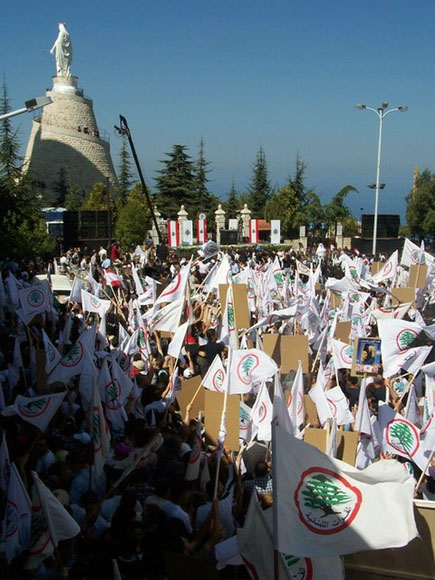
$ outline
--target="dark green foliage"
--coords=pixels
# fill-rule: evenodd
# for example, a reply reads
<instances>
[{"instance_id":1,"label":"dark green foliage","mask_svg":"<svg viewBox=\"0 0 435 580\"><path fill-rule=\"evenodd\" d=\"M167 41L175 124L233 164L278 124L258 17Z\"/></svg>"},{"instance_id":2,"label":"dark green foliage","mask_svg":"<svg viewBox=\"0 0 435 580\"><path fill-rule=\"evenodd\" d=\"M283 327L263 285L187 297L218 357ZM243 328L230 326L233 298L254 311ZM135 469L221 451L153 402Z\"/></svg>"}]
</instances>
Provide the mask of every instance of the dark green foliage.
<instances>
[{"instance_id":1,"label":"dark green foliage","mask_svg":"<svg viewBox=\"0 0 435 580\"><path fill-rule=\"evenodd\" d=\"M418 176L415 186L415 190L410 192L406 197L407 209L406 216L411 235L420 239L433 239L435 234L435 176L427 168Z\"/></svg>"},{"instance_id":2,"label":"dark green foliage","mask_svg":"<svg viewBox=\"0 0 435 580\"><path fill-rule=\"evenodd\" d=\"M155 178L157 190L157 205L162 215L168 219L176 219L181 206L183 204L191 219L198 212L197 201L197 181L195 171L195 166L190 155L186 151L187 147L183 145L174 145L172 151L166 154L168 159L161 161L164 165L163 169L158 171L159 177Z\"/></svg>"},{"instance_id":3,"label":"dark green foliage","mask_svg":"<svg viewBox=\"0 0 435 580\"><path fill-rule=\"evenodd\" d=\"M262 147L260 147L253 168L253 174L251 183L248 189L249 199L248 206L252 213L252 219L264 218L264 210L267 202L271 195L271 188L268 176L268 171L266 159L264 151Z\"/></svg>"},{"instance_id":4,"label":"dark green foliage","mask_svg":"<svg viewBox=\"0 0 435 580\"><path fill-rule=\"evenodd\" d=\"M237 191L236 192L234 181L233 181L231 189L228 195L228 199L224 204L224 209L226 212L226 217L229 219L237 217L237 213L243 206L239 202Z\"/></svg>"},{"instance_id":5,"label":"dark green foliage","mask_svg":"<svg viewBox=\"0 0 435 580\"><path fill-rule=\"evenodd\" d=\"M118 172L118 183L119 185L117 195L121 204L126 203L129 191L133 184L133 176L131 159L127 144L127 137L122 137L122 144L119 156L120 160Z\"/></svg>"}]
</instances>

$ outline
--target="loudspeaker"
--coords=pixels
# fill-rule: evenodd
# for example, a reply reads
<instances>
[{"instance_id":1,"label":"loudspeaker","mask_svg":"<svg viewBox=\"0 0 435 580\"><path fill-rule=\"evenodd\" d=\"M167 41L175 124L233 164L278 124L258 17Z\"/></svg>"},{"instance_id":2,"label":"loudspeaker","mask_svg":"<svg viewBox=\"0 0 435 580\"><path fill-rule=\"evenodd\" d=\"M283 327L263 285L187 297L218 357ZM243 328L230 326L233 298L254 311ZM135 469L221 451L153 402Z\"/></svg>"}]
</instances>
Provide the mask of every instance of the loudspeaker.
<instances>
[{"instance_id":1,"label":"loudspeaker","mask_svg":"<svg viewBox=\"0 0 435 580\"><path fill-rule=\"evenodd\" d=\"M378 214L377 233L377 238L397 238L399 233L400 221L400 216L396 214ZM370 214L364 214L362 217L362 238L373 238L374 215Z\"/></svg>"},{"instance_id":2,"label":"loudspeaker","mask_svg":"<svg viewBox=\"0 0 435 580\"><path fill-rule=\"evenodd\" d=\"M224 229L220 230L220 240L222 245L228 245L237 244L238 238L238 234L237 230L222 230Z\"/></svg>"}]
</instances>

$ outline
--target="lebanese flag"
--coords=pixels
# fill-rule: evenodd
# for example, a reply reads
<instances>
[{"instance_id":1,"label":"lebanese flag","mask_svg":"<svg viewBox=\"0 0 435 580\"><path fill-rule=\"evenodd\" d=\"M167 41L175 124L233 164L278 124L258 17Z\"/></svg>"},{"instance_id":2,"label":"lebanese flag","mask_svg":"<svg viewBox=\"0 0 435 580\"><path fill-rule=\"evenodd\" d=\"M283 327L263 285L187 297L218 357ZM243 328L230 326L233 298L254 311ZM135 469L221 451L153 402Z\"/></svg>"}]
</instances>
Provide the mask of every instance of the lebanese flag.
<instances>
[{"instance_id":1,"label":"lebanese flag","mask_svg":"<svg viewBox=\"0 0 435 580\"><path fill-rule=\"evenodd\" d=\"M65 396L65 392L47 395L42 395L34 397L25 397L21 395L17 396L14 403L4 409L1 414L7 416L18 415L20 418L36 427L44 432L52 418L60 406Z\"/></svg>"},{"instance_id":2,"label":"lebanese flag","mask_svg":"<svg viewBox=\"0 0 435 580\"><path fill-rule=\"evenodd\" d=\"M175 248L180 246L180 238L179 225L178 221L174 220L168 220L167 222L168 234L168 243L169 247L175 247Z\"/></svg>"},{"instance_id":3,"label":"lebanese flag","mask_svg":"<svg viewBox=\"0 0 435 580\"><path fill-rule=\"evenodd\" d=\"M294 556L316 558L338 556L368 550L403 547L418 535L414 517L413 499L415 480L398 461L384 460L374 463L364 470L359 470L339 460L329 457L314 447L290 435L279 425L275 429L273 444L274 472L274 506L280 516L277 522L277 550ZM388 522L388 526L376 524L377 522Z\"/></svg>"},{"instance_id":4,"label":"lebanese flag","mask_svg":"<svg viewBox=\"0 0 435 580\"><path fill-rule=\"evenodd\" d=\"M197 243L200 244L205 244L207 241L207 220L205 219L198 219L196 222Z\"/></svg>"},{"instance_id":5,"label":"lebanese flag","mask_svg":"<svg viewBox=\"0 0 435 580\"><path fill-rule=\"evenodd\" d=\"M117 273L110 269L106 269L104 272L105 283L113 288L116 287L123 287L123 283L120 277Z\"/></svg>"},{"instance_id":6,"label":"lebanese flag","mask_svg":"<svg viewBox=\"0 0 435 580\"><path fill-rule=\"evenodd\" d=\"M257 244L259 240L258 224L259 220L257 219L253 219L249 220L249 243Z\"/></svg>"}]
</instances>

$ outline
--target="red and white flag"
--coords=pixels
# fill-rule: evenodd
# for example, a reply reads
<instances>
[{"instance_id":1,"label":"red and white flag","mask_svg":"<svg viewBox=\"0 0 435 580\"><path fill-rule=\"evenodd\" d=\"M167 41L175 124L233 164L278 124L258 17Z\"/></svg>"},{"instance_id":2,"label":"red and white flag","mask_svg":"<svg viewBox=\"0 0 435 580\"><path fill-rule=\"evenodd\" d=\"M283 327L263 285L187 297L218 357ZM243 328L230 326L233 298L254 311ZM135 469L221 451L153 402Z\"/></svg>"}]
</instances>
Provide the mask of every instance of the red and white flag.
<instances>
[{"instance_id":1,"label":"red and white flag","mask_svg":"<svg viewBox=\"0 0 435 580\"><path fill-rule=\"evenodd\" d=\"M83 368L85 351L92 355L93 355L95 343L96 328L94 325L93 327L84 331L79 337L74 345L61 360L51 373L47 379L47 383L51 384L55 382L61 382L66 383L73 377L81 373Z\"/></svg>"},{"instance_id":2,"label":"red and white flag","mask_svg":"<svg viewBox=\"0 0 435 580\"><path fill-rule=\"evenodd\" d=\"M168 232L168 243L169 247L171 247L175 248L180 246L180 238L179 225L178 221L174 220L168 220L167 224Z\"/></svg>"},{"instance_id":3,"label":"red and white flag","mask_svg":"<svg viewBox=\"0 0 435 580\"><path fill-rule=\"evenodd\" d=\"M352 368L353 352L353 346L336 339L332 338L331 341L331 345L335 368L338 369L345 368L350 369Z\"/></svg>"},{"instance_id":4,"label":"red and white flag","mask_svg":"<svg viewBox=\"0 0 435 580\"><path fill-rule=\"evenodd\" d=\"M207 220L205 219L198 219L196 222L196 231L197 243L202 245L206 243L207 241Z\"/></svg>"},{"instance_id":5,"label":"red and white flag","mask_svg":"<svg viewBox=\"0 0 435 580\"><path fill-rule=\"evenodd\" d=\"M273 406L267 388L266 382L263 382L259 390L251 412L251 420L257 431L257 440L270 441L271 439L271 422L273 418Z\"/></svg>"},{"instance_id":6,"label":"red and white flag","mask_svg":"<svg viewBox=\"0 0 435 580\"><path fill-rule=\"evenodd\" d=\"M45 367L45 371L48 375L61 360L62 356L52 343L47 335L43 329L42 332L43 340L46 362Z\"/></svg>"},{"instance_id":7,"label":"red and white flag","mask_svg":"<svg viewBox=\"0 0 435 580\"><path fill-rule=\"evenodd\" d=\"M258 229L259 220L257 219L252 219L250 220L249 221L249 243L257 244L259 240L259 233Z\"/></svg>"},{"instance_id":8,"label":"red and white flag","mask_svg":"<svg viewBox=\"0 0 435 580\"><path fill-rule=\"evenodd\" d=\"M9 465L9 479L6 497L5 509L2 534L2 539L4 542L4 549L7 561L9 562L20 553L28 548L30 544L31 526L31 502L16 466L13 463ZM2 473L2 479L5 474Z\"/></svg>"},{"instance_id":9,"label":"red and white flag","mask_svg":"<svg viewBox=\"0 0 435 580\"><path fill-rule=\"evenodd\" d=\"M168 332L173 332L175 333L178 328L183 309L184 303L184 299L179 299L166 305L166 306L153 313L148 319L149 332L151 333L157 330L162 330Z\"/></svg>"},{"instance_id":10,"label":"red and white flag","mask_svg":"<svg viewBox=\"0 0 435 580\"><path fill-rule=\"evenodd\" d=\"M34 316L39 313L51 310L51 301L52 295L47 283L41 283L31 287L18 290L21 307L26 317Z\"/></svg>"},{"instance_id":11,"label":"red and white flag","mask_svg":"<svg viewBox=\"0 0 435 580\"><path fill-rule=\"evenodd\" d=\"M116 272L111 269L106 269L104 272L105 283L113 288L119 287L123 287L124 285L121 278Z\"/></svg>"},{"instance_id":12,"label":"red and white flag","mask_svg":"<svg viewBox=\"0 0 435 580\"><path fill-rule=\"evenodd\" d=\"M228 390L229 394L242 394L250 392L253 386L271 378L276 374L278 367L271 357L264 352L254 348L245 350L236 350L230 349L232 354L227 371L228 379Z\"/></svg>"},{"instance_id":13,"label":"red and white flag","mask_svg":"<svg viewBox=\"0 0 435 580\"><path fill-rule=\"evenodd\" d=\"M226 373L223 365L222 360L219 354L217 354L202 380L202 385L206 388L213 391L219 392L223 392L224 388L224 384Z\"/></svg>"},{"instance_id":14,"label":"red and white flag","mask_svg":"<svg viewBox=\"0 0 435 580\"><path fill-rule=\"evenodd\" d=\"M3 409L2 414L6 416L18 415L20 418L36 427L44 432L52 418L60 406L65 396L65 392L33 397L25 397L21 395L17 396L13 404Z\"/></svg>"},{"instance_id":15,"label":"red and white flag","mask_svg":"<svg viewBox=\"0 0 435 580\"><path fill-rule=\"evenodd\" d=\"M396 250L385 263L381 269L374 275L372 277L374 283L378 284L386 280L394 278L397 274L398 260L398 250Z\"/></svg>"},{"instance_id":16,"label":"red and white flag","mask_svg":"<svg viewBox=\"0 0 435 580\"><path fill-rule=\"evenodd\" d=\"M336 556L362 551L405 546L418 535L414 517L413 499L415 480L397 461L384 460L374 463L364 470L359 470L341 461L330 457L286 432L280 426L276 426L273 449L274 467L274 501L279 518L277 522L277 550L300 557L318 558ZM388 522L388 526L376 525L379 521Z\"/></svg>"},{"instance_id":17,"label":"red and white flag","mask_svg":"<svg viewBox=\"0 0 435 580\"><path fill-rule=\"evenodd\" d=\"M180 270L166 288L162 292L157 299L154 306L160 305L158 304L168 303L180 300L184 298L189 277L191 264L192 260L188 260L190 261L184 266Z\"/></svg>"}]
</instances>

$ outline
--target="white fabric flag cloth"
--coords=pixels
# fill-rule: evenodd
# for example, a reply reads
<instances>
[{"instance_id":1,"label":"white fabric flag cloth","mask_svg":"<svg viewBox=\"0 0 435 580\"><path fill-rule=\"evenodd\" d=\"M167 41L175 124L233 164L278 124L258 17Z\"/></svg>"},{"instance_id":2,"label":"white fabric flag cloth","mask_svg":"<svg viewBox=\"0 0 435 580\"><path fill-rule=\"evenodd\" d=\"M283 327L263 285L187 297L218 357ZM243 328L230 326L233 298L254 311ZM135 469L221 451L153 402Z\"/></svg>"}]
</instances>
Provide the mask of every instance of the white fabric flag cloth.
<instances>
[{"instance_id":1,"label":"white fabric flag cloth","mask_svg":"<svg viewBox=\"0 0 435 580\"><path fill-rule=\"evenodd\" d=\"M169 285L164 289L155 302L155 306L160 304L173 302L178 301L184 299L186 287L188 281L192 259L176 274L176 275Z\"/></svg>"},{"instance_id":2,"label":"white fabric flag cloth","mask_svg":"<svg viewBox=\"0 0 435 580\"><path fill-rule=\"evenodd\" d=\"M271 220L270 225L271 223L271 244L280 244L281 232L281 221L279 220Z\"/></svg>"},{"instance_id":3,"label":"white fabric flag cloth","mask_svg":"<svg viewBox=\"0 0 435 580\"><path fill-rule=\"evenodd\" d=\"M25 397L21 395L17 396L13 404L3 409L1 415L8 416L17 415L25 421L33 425L44 432L52 418L60 406L65 396L65 392L53 394L36 396L37 397Z\"/></svg>"},{"instance_id":4,"label":"white fabric flag cloth","mask_svg":"<svg viewBox=\"0 0 435 580\"><path fill-rule=\"evenodd\" d=\"M328 419L332 419L334 418L332 410L330 405L326 397L325 392L321 385L317 384L308 392L310 397L316 405L317 414L322 427Z\"/></svg>"},{"instance_id":5,"label":"white fabric flag cloth","mask_svg":"<svg viewBox=\"0 0 435 580\"><path fill-rule=\"evenodd\" d=\"M425 376L425 391L423 411L423 420L422 431L424 432L430 421L433 421L435 414L434 396L435 380L435 362L423 366L421 369Z\"/></svg>"},{"instance_id":6,"label":"white fabric flag cloth","mask_svg":"<svg viewBox=\"0 0 435 580\"><path fill-rule=\"evenodd\" d=\"M193 224L192 220L185 220L181 222L181 241L182 245L186 245L189 246L193 245Z\"/></svg>"},{"instance_id":7,"label":"white fabric flag cloth","mask_svg":"<svg viewBox=\"0 0 435 580\"><path fill-rule=\"evenodd\" d=\"M253 386L274 376L278 369L276 364L271 357L262 351L255 349L237 350L230 349L232 354L227 371L229 379L229 394L242 394L250 392Z\"/></svg>"},{"instance_id":8,"label":"white fabric flag cloth","mask_svg":"<svg viewBox=\"0 0 435 580\"><path fill-rule=\"evenodd\" d=\"M401 258L400 263L401 265L410 267L411 265L425 264L429 266L434 263L434 258L427 252L425 252L424 247L425 246L421 247L415 244L406 238L405 241Z\"/></svg>"},{"instance_id":9,"label":"white fabric flag cloth","mask_svg":"<svg viewBox=\"0 0 435 580\"><path fill-rule=\"evenodd\" d=\"M47 311L51 311L51 302L52 294L46 282L29 287L18 290L21 306L25 315L29 317Z\"/></svg>"},{"instance_id":10,"label":"white fabric flag cloth","mask_svg":"<svg viewBox=\"0 0 435 580\"><path fill-rule=\"evenodd\" d=\"M406 315L412 304L412 302L402 304L395 306L391 306L383 307L375 309L370 312L370 316L376 320L383 319L402 319Z\"/></svg>"},{"instance_id":11,"label":"white fabric flag cloth","mask_svg":"<svg viewBox=\"0 0 435 580\"><path fill-rule=\"evenodd\" d=\"M239 552L252 579L257 580L272 580L274 576L273 545L273 509L262 510L255 494L252 494L244 526L237 530L237 542ZM314 559L302 557L297 557L284 553L279 553L279 580L341 580L343 576L343 568L340 556Z\"/></svg>"},{"instance_id":12,"label":"white fabric flag cloth","mask_svg":"<svg viewBox=\"0 0 435 580\"><path fill-rule=\"evenodd\" d=\"M418 465L421 470L425 470L427 459L424 454L424 449L420 440L420 431L416 426L401 415L397 413L386 403L380 402L378 412L378 419L379 425L382 431L382 451L402 456Z\"/></svg>"},{"instance_id":13,"label":"white fabric flag cloth","mask_svg":"<svg viewBox=\"0 0 435 580\"><path fill-rule=\"evenodd\" d=\"M84 289L84 285L81 279L77 276L75 276L72 285L69 298L69 301L72 302L80 303L81 299L81 290Z\"/></svg>"},{"instance_id":14,"label":"white fabric flag cloth","mask_svg":"<svg viewBox=\"0 0 435 580\"><path fill-rule=\"evenodd\" d=\"M47 383L51 384L55 382L68 382L72 377L81 373L83 369L85 351L93 356L95 342L96 328L95 326L86 330L80 335L75 344L59 362L47 379Z\"/></svg>"},{"instance_id":15,"label":"white fabric flag cloth","mask_svg":"<svg viewBox=\"0 0 435 580\"><path fill-rule=\"evenodd\" d=\"M150 334L156 330L161 330L169 332L176 332L181 317L184 300L182 299L170 303L153 313L148 320Z\"/></svg>"},{"instance_id":16,"label":"white fabric flag cloth","mask_svg":"<svg viewBox=\"0 0 435 580\"><path fill-rule=\"evenodd\" d=\"M337 386L325 391L324 391L327 401L329 404L334 418L337 422L338 425L342 425L346 424L353 423L354 419L352 414L349 408L349 403L347 398L344 394L340 386Z\"/></svg>"},{"instance_id":17,"label":"white fabric flag cloth","mask_svg":"<svg viewBox=\"0 0 435 580\"><path fill-rule=\"evenodd\" d=\"M332 338L331 341L332 352L334 361L335 368L338 369L345 368L350 369L352 368L353 352L353 346L336 339Z\"/></svg>"},{"instance_id":18,"label":"white fabric flag cloth","mask_svg":"<svg viewBox=\"0 0 435 580\"><path fill-rule=\"evenodd\" d=\"M366 550L400 547L407 545L418 534L414 518L413 498L415 481L403 468L401 464L392 460L382 460L360 471L341 461L330 458L312 446L300 441L277 426L274 441L274 500L280 517L277 523L278 540L277 547L280 551L298 556L317 558L346 554ZM380 526L379 521L388 522L388 526Z\"/></svg>"},{"instance_id":19,"label":"white fabric flag cloth","mask_svg":"<svg viewBox=\"0 0 435 580\"><path fill-rule=\"evenodd\" d=\"M226 296L225 307L222 318L222 325L220 339L225 344L235 349L238 348L238 336L235 324L235 317L233 293L233 288L231 282L228 287Z\"/></svg>"},{"instance_id":20,"label":"white fabric flag cloth","mask_svg":"<svg viewBox=\"0 0 435 580\"><path fill-rule=\"evenodd\" d=\"M295 429L291 421L287 406L285 400L284 395L278 372L274 377L274 386L273 409L273 420L275 421L284 429L290 434L294 434Z\"/></svg>"},{"instance_id":21,"label":"white fabric flag cloth","mask_svg":"<svg viewBox=\"0 0 435 580\"><path fill-rule=\"evenodd\" d=\"M107 313L111 305L111 301L98 298L98 297L82 289L81 292L81 301L82 305L83 313L88 312L93 312L98 314L102 317Z\"/></svg>"},{"instance_id":22,"label":"white fabric flag cloth","mask_svg":"<svg viewBox=\"0 0 435 580\"><path fill-rule=\"evenodd\" d=\"M298 368L296 373L287 405L290 418L295 431L294 431L295 436L298 431L298 427L304 423L305 417L305 403L304 394L303 373L301 360L298 363Z\"/></svg>"},{"instance_id":23,"label":"white fabric flag cloth","mask_svg":"<svg viewBox=\"0 0 435 580\"><path fill-rule=\"evenodd\" d=\"M395 277L397 273L398 261L398 250L396 250L385 263L381 269L374 275L372 277L373 282L377 284L381 282Z\"/></svg>"},{"instance_id":24,"label":"white fabric flag cloth","mask_svg":"<svg viewBox=\"0 0 435 580\"><path fill-rule=\"evenodd\" d=\"M43 342L44 346L45 356L46 362L45 367L45 371L48 375L61 360L62 356L52 343L44 330L42 329Z\"/></svg>"},{"instance_id":25,"label":"white fabric flag cloth","mask_svg":"<svg viewBox=\"0 0 435 580\"><path fill-rule=\"evenodd\" d=\"M3 529L4 539L4 548L7 561L9 562L22 551L28 548L30 544L31 522L31 502L15 464L9 464L9 479L5 512L5 518L3 524L6 527ZM2 480L4 476L4 472L2 472Z\"/></svg>"},{"instance_id":26,"label":"white fabric flag cloth","mask_svg":"<svg viewBox=\"0 0 435 580\"><path fill-rule=\"evenodd\" d=\"M189 326L189 320L183 324L179 326L175 332L173 337L168 347L168 354L177 359L179 358L183 346L186 333Z\"/></svg>"},{"instance_id":27,"label":"white fabric flag cloth","mask_svg":"<svg viewBox=\"0 0 435 580\"><path fill-rule=\"evenodd\" d=\"M213 391L219 392L223 392L224 388L224 384L226 373L220 355L216 355L206 374L202 380L202 385L206 388Z\"/></svg>"},{"instance_id":28,"label":"white fabric flag cloth","mask_svg":"<svg viewBox=\"0 0 435 580\"><path fill-rule=\"evenodd\" d=\"M271 423L273 416L273 406L267 389L266 382L263 382L257 395L256 400L252 408L251 415L251 420L253 424L257 429L257 439L264 441L271 441Z\"/></svg>"},{"instance_id":29,"label":"white fabric flag cloth","mask_svg":"<svg viewBox=\"0 0 435 580\"><path fill-rule=\"evenodd\" d=\"M36 472L32 472L32 476L45 518L49 532L50 538L55 547L57 546L60 541L71 539L80 533L80 527L59 501L53 494L40 480Z\"/></svg>"},{"instance_id":30,"label":"white fabric flag cloth","mask_svg":"<svg viewBox=\"0 0 435 580\"><path fill-rule=\"evenodd\" d=\"M105 462L110 452L110 433L104 413L98 388L95 382L92 389L91 427L91 438L93 449L95 475L97 479L103 471Z\"/></svg>"}]
</instances>

